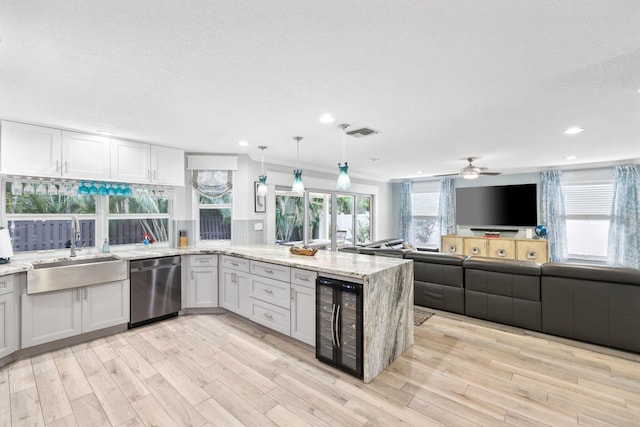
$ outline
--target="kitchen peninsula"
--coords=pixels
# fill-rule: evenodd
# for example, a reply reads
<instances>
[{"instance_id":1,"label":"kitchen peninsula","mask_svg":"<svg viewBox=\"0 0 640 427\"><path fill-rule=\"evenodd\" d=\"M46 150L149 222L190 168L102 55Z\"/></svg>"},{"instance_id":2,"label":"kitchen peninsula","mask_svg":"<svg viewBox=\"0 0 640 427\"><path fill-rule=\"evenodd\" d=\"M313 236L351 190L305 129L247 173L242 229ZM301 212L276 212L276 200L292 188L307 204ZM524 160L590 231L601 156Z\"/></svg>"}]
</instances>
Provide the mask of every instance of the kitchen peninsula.
<instances>
[{"instance_id":1,"label":"kitchen peninsula","mask_svg":"<svg viewBox=\"0 0 640 427\"><path fill-rule=\"evenodd\" d=\"M210 255L220 259L219 264L221 282L225 261L236 260L240 264L244 263L255 274L253 267L262 268L266 271L283 269L287 271L286 285L294 284L294 272L306 272L321 276L340 279L362 285L362 318L363 380L368 383L413 344L413 264L410 260L325 251L318 251L315 256L292 255L287 247L271 246L217 246L180 249L153 246L148 248L112 252L110 256L126 261L138 259L181 255L186 259ZM0 268L0 275L18 274L33 268L32 264L65 260L64 256L49 255L46 259L20 259ZM85 254L77 259L101 258L104 254ZM251 314L238 312L251 320L256 320ZM288 302L290 297L287 289L282 299ZM314 317L313 310L301 314ZM221 287L220 306L224 307ZM278 307L274 307L275 317L278 313ZM278 289L269 297L276 297ZM308 283L313 289L313 279Z\"/></svg>"}]
</instances>

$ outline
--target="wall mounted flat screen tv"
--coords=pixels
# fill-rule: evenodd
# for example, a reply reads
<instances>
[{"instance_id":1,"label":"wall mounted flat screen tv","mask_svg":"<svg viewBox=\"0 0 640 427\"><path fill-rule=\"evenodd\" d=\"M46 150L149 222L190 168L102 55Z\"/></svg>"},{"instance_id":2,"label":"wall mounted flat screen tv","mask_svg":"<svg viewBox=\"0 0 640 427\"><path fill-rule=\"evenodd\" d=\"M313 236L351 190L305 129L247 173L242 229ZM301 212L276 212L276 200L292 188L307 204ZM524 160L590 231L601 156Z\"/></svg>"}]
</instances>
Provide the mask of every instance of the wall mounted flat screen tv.
<instances>
[{"instance_id":1,"label":"wall mounted flat screen tv","mask_svg":"<svg viewBox=\"0 0 640 427\"><path fill-rule=\"evenodd\" d=\"M537 226L537 184L523 184L517 185L470 187L456 188L456 224L470 226Z\"/></svg>"}]
</instances>

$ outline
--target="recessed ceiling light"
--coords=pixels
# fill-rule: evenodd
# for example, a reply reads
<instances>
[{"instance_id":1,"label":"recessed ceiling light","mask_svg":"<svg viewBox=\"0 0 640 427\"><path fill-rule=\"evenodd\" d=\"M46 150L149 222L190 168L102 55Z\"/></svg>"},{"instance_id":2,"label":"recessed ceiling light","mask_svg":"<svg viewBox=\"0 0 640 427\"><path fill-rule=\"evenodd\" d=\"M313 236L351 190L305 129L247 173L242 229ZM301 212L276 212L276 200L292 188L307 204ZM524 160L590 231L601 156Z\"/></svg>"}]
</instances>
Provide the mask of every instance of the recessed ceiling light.
<instances>
[{"instance_id":1,"label":"recessed ceiling light","mask_svg":"<svg viewBox=\"0 0 640 427\"><path fill-rule=\"evenodd\" d=\"M240 140L238 143L239 146L247 146L249 145L248 141L244 140Z\"/></svg>"},{"instance_id":2,"label":"recessed ceiling light","mask_svg":"<svg viewBox=\"0 0 640 427\"><path fill-rule=\"evenodd\" d=\"M373 157L369 159L372 162L377 162L381 160L381 159L377 157Z\"/></svg>"},{"instance_id":3,"label":"recessed ceiling light","mask_svg":"<svg viewBox=\"0 0 640 427\"><path fill-rule=\"evenodd\" d=\"M110 131L104 130L97 130L96 132L103 135L112 135L110 136L116 135L115 133Z\"/></svg>"},{"instance_id":4,"label":"recessed ceiling light","mask_svg":"<svg viewBox=\"0 0 640 427\"><path fill-rule=\"evenodd\" d=\"M571 127L564 131L564 134L569 135L573 135L578 134L584 131L584 129L580 127Z\"/></svg>"},{"instance_id":5,"label":"recessed ceiling light","mask_svg":"<svg viewBox=\"0 0 640 427\"><path fill-rule=\"evenodd\" d=\"M319 119L320 122L325 123L331 123L335 121L335 119L331 114L325 113Z\"/></svg>"},{"instance_id":6,"label":"recessed ceiling light","mask_svg":"<svg viewBox=\"0 0 640 427\"><path fill-rule=\"evenodd\" d=\"M565 157L565 160L573 160L577 159L577 156L573 155L569 155Z\"/></svg>"},{"instance_id":7,"label":"recessed ceiling light","mask_svg":"<svg viewBox=\"0 0 640 427\"><path fill-rule=\"evenodd\" d=\"M422 172L424 171L420 170L416 172L417 175L421 175L424 173Z\"/></svg>"}]
</instances>

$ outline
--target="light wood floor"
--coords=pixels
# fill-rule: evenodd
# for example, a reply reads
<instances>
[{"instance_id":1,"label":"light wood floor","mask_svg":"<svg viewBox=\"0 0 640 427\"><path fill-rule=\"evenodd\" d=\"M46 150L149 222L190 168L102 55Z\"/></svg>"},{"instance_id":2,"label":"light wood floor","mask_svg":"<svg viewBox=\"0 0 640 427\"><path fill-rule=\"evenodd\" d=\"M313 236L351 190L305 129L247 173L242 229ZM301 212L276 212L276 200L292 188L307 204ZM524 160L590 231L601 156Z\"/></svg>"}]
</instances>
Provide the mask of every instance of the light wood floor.
<instances>
[{"instance_id":1,"label":"light wood floor","mask_svg":"<svg viewBox=\"0 0 640 427\"><path fill-rule=\"evenodd\" d=\"M0 425L97 426L280 425L284 426L439 425L461 426L532 425L640 426L640 357L629 353L603 354L542 337L526 335L520 330L439 312L415 330L416 344L369 385L316 362L312 349L232 315L187 316L128 331L121 334L20 361L0 370Z\"/></svg>"}]
</instances>

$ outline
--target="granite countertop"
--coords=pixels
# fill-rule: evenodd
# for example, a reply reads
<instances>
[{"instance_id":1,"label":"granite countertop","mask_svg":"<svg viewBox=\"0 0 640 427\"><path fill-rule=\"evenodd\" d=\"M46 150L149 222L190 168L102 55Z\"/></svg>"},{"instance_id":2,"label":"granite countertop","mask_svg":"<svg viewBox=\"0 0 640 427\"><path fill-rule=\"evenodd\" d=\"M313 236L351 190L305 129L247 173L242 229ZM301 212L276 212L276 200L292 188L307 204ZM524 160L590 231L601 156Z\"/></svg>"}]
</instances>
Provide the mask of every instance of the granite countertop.
<instances>
[{"instance_id":1,"label":"granite countertop","mask_svg":"<svg viewBox=\"0 0 640 427\"><path fill-rule=\"evenodd\" d=\"M154 246L137 249L115 250L110 253L81 253L74 258L56 253L42 253L22 256L12 259L10 263L0 265L0 276L23 272L33 269L33 264L72 260L95 259L111 256L126 261L149 258L180 255L222 254L322 272L361 278L412 261L403 259L319 250L314 256L293 255L289 252L289 248L280 246L230 245L209 245L211 246L194 247L183 249Z\"/></svg>"}]
</instances>

